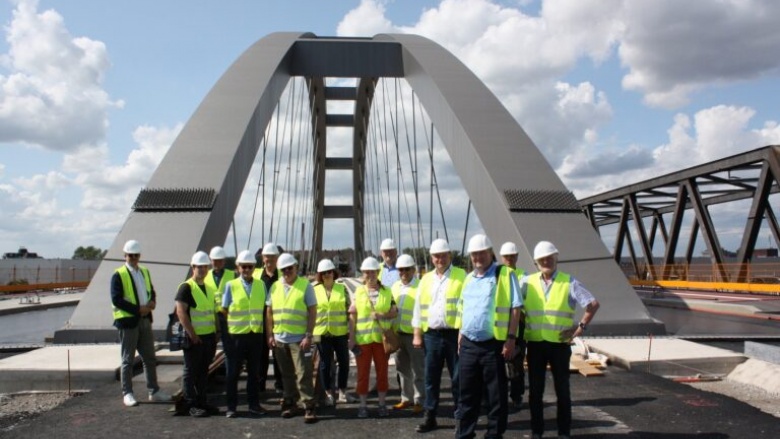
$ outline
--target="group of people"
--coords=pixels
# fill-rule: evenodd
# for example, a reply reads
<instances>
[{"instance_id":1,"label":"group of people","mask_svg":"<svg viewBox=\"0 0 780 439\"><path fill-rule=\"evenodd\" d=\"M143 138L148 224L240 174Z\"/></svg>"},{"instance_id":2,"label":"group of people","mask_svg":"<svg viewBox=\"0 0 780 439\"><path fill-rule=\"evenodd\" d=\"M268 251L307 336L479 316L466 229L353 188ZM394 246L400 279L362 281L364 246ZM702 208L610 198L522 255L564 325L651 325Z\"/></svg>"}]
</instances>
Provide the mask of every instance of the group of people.
<instances>
[{"instance_id":1,"label":"group of people","mask_svg":"<svg viewBox=\"0 0 780 439\"><path fill-rule=\"evenodd\" d=\"M325 405L358 401L358 418L368 418L369 374L373 362L375 370L377 399L376 416L387 417L388 359L382 335L391 328L400 341L395 360L402 398L391 409L423 414L416 431L422 433L437 429L442 375L445 364L451 379L458 438L473 438L480 413L487 411L487 438L501 437L506 432L510 396L515 407L520 409L524 392L524 361L527 357L532 438L541 438L544 431L543 398L547 365L552 372L557 400L558 437L570 436L571 402L569 387L570 341L583 334L600 306L591 293L571 275L558 270L558 250L551 242L541 241L535 246L533 257L538 270L531 275L516 267L518 247L509 241L500 247L501 262L496 260L488 236L477 233L467 243L472 269L471 273L452 265L452 253L446 240L433 240L429 250L433 270L418 278L413 256L399 253L391 238L381 242L381 263L371 256L361 262L362 281L352 294L337 280L338 273L331 259L318 262L314 285L298 274L298 262L290 253L281 253L275 244L266 244L261 251L263 266L257 269L256 255L245 249L236 258L237 274L224 269L225 251L220 247L191 256L191 277L181 284L176 295L176 313L191 343L184 350L183 394L187 413L197 417L219 413L206 399L206 381L219 336L226 356L227 418L237 417L238 377L246 362L248 411L258 416L267 413L260 403L260 393L266 386L269 350L273 352L274 372L280 374L282 391L281 416L290 419L302 408L306 424L316 422L312 352L316 345L319 357L318 381L323 385ZM126 264L116 270L111 287L115 324L119 329L122 348L122 385L125 406L136 405L131 378L132 359L137 349L143 360L150 400L169 400L156 383L151 313L155 306L155 294L148 271L139 265L140 243L128 241L124 248ZM355 357L357 368L356 399L348 392L349 350ZM574 324L576 306L585 308L581 319Z\"/></svg>"}]
</instances>

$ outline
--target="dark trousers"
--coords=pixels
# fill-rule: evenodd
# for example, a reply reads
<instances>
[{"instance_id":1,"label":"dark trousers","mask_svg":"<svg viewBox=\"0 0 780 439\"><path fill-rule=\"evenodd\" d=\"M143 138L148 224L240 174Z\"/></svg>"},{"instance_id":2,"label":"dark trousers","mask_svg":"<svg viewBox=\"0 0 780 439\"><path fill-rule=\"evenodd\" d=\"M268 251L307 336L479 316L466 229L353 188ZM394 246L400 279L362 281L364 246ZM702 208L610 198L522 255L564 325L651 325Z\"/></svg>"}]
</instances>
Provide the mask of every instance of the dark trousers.
<instances>
[{"instance_id":1,"label":"dark trousers","mask_svg":"<svg viewBox=\"0 0 780 439\"><path fill-rule=\"evenodd\" d=\"M453 399L456 408L456 414L459 397L459 378L458 355L458 330L454 329L437 330L429 329L424 334L425 362L425 395L424 408L429 416L436 416L438 410L440 397L441 377L445 362L451 378Z\"/></svg>"},{"instance_id":2,"label":"dark trousers","mask_svg":"<svg viewBox=\"0 0 780 439\"><path fill-rule=\"evenodd\" d=\"M571 402L569 378L569 365L571 354L571 348L567 343L535 342L528 341L527 346L527 356L529 372L529 401L531 417L531 426L533 434L542 434L544 430L543 405L543 397L545 385L545 377L547 364L549 364L552 372L557 400L557 422L559 435L570 435L571 419Z\"/></svg>"},{"instance_id":3,"label":"dark trousers","mask_svg":"<svg viewBox=\"0 0 780 439\"><path fill-rule=\"evenodd\" d=\"M320 342L317 346L320 355L319 364L319 378L324 390L328 391L336 389L346 389L348 384L349 368L348 334L341 336L322 336ZM333 363L334 352L338 364L337 381L338 387L334 386L331 377L331 370Z\"/></svg>"},{"instance_id":4,"label":"dark trousers","mask_svg":"<svg viewBox=\"0 0 780 439\"><path fill-rule=\"evenodd\" d=\"M230 336L228 332L227 322L227 318L225 314L219 313L217 315L217 324L219 325L220 333L220 340L222 344L222 348L224 355L224 365L227 376L228 365L231 357L228 350L232 349L232 344L230 340Z\"/></svg>"},{"instance_id":5,"label":"dark trousers","mask_svg":"<svg viewBox=\"0 0 780 439\"><path fill-rule=\"evenodd\" d=\"M259 372L259 390L265 392L268 375L268 370L270 363L269 359L270 355L270 350L266 341L261 349L260 355L264 362ZM275 384L274 385L275 389L281 391L283 388L283 382L281 372L275 356L273 359L273 372ZM267 305L264 309L264 316L267 309Z\"/></svg>"},{"instance_id":6,"label":"dark trousers","mask_svg":"<svg viewBox=\"0 0 780 439\"><path fill-rule=\"evenodd\" d=\"M263 333L251 333L247 334L230 334L232 358L228 361L228 372L226 382L227 410L235 411L237 406L238 379L245 360L247 365L246 389L248 406L255 407L259 405L259 372L265 365L267 369L267 360L262 358L261 353L262 347L267 346L267 342Z\"/></svg>"},{"instance_id":7,"label":"dark trousers","mask_svg":"<svg viewBox=\"0 0 780 439\"><path fill-rule=\"evenodd\" d=\"M500 438L506 430L508 413L507 400L508 387L505 367L505 361L502 355L503 342L495 339L479 342L472 341L462 335L459 359L459 366L460 394L456 438L465 439L474 438L477 424L482 404L482 395L486 393L488 410L487 417L488 424L485 438Z\"/></svg>"},{"instance_id":8,"label":"dark trousers","mask_svg":"<svg viewBox=\"0 0 780 439\"><path fill-rule=\"evenodd\" d=\"M216 334L200 335L201 344L191 344L191 346L183 350L184 364L182 379L184 398L189 407L196 407L203 408L207 403L207 391L208 369L214 357L216 350Z\"/></svg>"},{"instance_id":9,"label":"dark trousers","mask_svg":"<svg viewBox=\"0 0 780 439\"><path fill-rule=\"evenodd\" d=\"M511 360L507 362L507 373L510 385L509 395L514 403L521 404L525 390L525 377L524 364L526 347L526 343L523 337L523 329L521 324L520 335L516 340L514 355Z\"/></svg>"}]
</instances>

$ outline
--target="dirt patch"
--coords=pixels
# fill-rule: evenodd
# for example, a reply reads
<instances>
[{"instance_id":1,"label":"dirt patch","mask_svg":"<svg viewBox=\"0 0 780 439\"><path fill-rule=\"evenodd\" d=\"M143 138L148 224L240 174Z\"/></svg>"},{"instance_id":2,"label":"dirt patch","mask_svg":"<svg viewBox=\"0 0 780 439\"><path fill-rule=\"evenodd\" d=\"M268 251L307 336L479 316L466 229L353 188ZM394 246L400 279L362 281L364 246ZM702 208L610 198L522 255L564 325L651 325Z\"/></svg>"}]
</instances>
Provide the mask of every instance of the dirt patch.
<instances>
[{"instance_id":1,"label":"dirt patch","mask_svg":"<svg viewBox=\"0 0 780 439\"><path fill-rule=\"evenodd\" d=\"M0 432L5 432L13 430L17 425L34 418L41 413L48 411L58 406L67 400L78 395L73 392L70 396L66 393L27 393L25 394L0 394Z\"/></svg>"}]
</instances>

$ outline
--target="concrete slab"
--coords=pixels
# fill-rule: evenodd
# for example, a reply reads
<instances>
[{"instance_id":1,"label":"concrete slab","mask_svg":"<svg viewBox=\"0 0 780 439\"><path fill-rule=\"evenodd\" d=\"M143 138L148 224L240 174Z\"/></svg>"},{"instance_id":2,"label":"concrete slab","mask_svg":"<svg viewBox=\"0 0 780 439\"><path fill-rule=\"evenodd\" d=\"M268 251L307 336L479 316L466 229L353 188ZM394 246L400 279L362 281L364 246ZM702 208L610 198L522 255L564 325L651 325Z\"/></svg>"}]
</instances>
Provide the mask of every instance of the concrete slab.
<instances>
[{"instance_id":1,"label":"concrete slab","mask_svg":"<svg viewBox=\"0 0 780 439\"><path fill-rule=\"evenodd\" d=\"M4 393L29 390L67 390L70 382L70 389L90 389L116 380L116 372L120 359L119 345L78 345L76 346L50 346L0 360L0 393Z\"/></svg>"},{"instance_id":2,"label":"concrete slab","mask_svg":"<svg viewBox=\"0 0 780 439\"><path fill-rule=\"evenodd\" d=\"M158 365L165 364L174 364L183 365L183 351L171 351L166 348L156 351L156 356Z\"/></svg>"},{"instance_id":3,"label":"concrete slab","mask_svg":"<svg viewBox=\"0 0 780 439\"><path fill-rule=\"evenodd\" d=\"M744 362L746 358L741 354L684 340L664 337L641 337L626 339L602 338L588 338L584 340L591 351L607 355L612 363L628 369L634 369L664 376L687 376L700 374L713 375L727 375L738 365Z\"/></svg>"},{"instance_id":4,"label":"concrete slab","mask_svg":"<svg viewBox=\"0 0 780 439\"><path fill-rule=\"evenodd\" d=\"M767 362L755 359L749 359L736 367L727 377L728 380L761 388L775 396L780 396L780 365Z\"/></svg>"},{"instance_id":5,"label":"concrete slab","mask_svg":"<svg viewBox=\"0 0 780 439\"><path fill-rule=\"evenodd\" d=\"M765 343L761 343L749 341L745 341L744 346L744 351L746 356L777 365L780 365L780 346L776 346Z\"/></svg>"}]
</instances>

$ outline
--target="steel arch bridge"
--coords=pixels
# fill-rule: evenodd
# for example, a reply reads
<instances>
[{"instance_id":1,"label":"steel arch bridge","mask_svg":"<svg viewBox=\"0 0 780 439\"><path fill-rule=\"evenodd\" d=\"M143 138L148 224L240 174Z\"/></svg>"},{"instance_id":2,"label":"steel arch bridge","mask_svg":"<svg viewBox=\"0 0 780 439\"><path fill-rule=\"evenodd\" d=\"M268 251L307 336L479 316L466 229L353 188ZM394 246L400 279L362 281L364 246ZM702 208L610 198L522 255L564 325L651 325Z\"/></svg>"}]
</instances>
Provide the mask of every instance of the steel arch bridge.
<instances>
[{"instance_id":1,"label":"steel arch bridge","mask_svg":"<svg viewBox=\"0 0 780 439\"><path fill-rule=\"evenodd\" d=\"M663 332L663 325L651 318L583 213L573 194L565 187L532 141L488 88L454 56L427 38L411 35L378 35L372 38L321 38L309 33L273 33L257 41L231 65L200 104L141 193L66 328L55 334L55 343L114 341L108 287L113 270L123 262L122 245L128 239L138 239L143 245L142 263L150 269L161 309L172 303L177 285L187 276L189 259L195 251L224 243L255 156L281 94L292 77L305 77L309 87L315 162L313 197L315 220L312 237L315 252L321 249L324 218L353 217L355 249L364 250L363 220L365 179L366 128L377 77L403 78L409 83L435 125L485 230L495 244L510 240L516 242L520 251L518 266L534 269L531 253L536 242L544 239L554 241L560 250L560 268L575 275L596 294L603 305L591 333L625 335ZM353 173L353 206L324 206L324 174L327 169L351 169ZM353 158L332 159L327 156L327 126L353 126ZM354 115L328 115L327 100L355 100ZM357 88L325 87L325 77L359 78ZM165 323L159 315L154 328L161 331Z\"/></svg>"}]
</instances>

